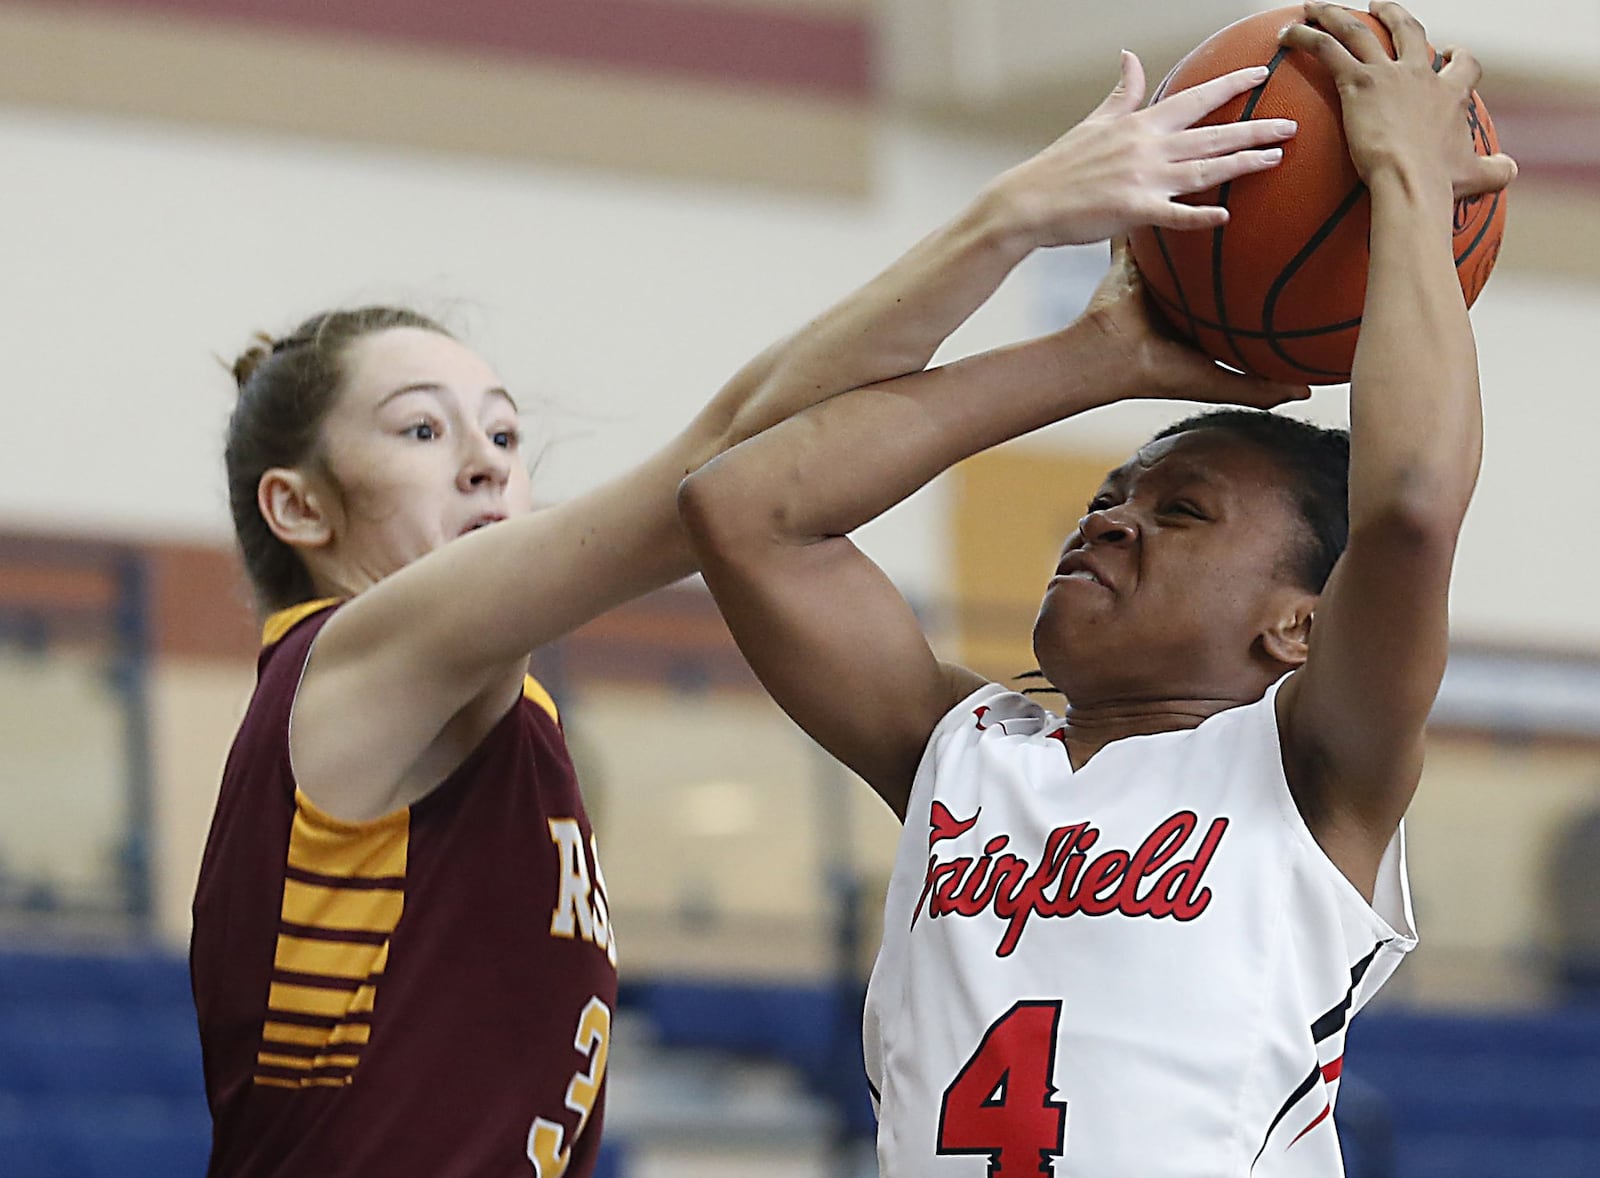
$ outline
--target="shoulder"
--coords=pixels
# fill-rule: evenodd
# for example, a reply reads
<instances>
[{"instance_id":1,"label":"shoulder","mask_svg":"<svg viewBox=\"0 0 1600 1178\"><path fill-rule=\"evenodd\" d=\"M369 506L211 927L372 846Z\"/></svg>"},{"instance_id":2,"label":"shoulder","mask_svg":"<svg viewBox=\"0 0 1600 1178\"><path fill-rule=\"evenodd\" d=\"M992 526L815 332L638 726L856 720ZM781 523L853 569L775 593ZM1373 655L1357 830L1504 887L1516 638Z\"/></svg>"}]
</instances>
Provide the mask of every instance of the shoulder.
<instances>
[{"instance_id":1,"label":"shoulder","mask_svg":"<svg viewBox=\"0 0 1600 1178\"><path fill-rule=\"evenodd\" d=\"M309 602L275 612L264 619L257 663L257 681L252 698L249 716L280 706L286 712L292 706L314 642L325 624L333 617L341 602L334 599Z\"/></svg>"},{"instance_id":2,"label":"shoulder","mask_svg":"<svg viewBox=\"0 0 1600 1178\"><path fill-rule=\"evenodd\" d=\"M262 624L259 668L264 679L268 667L280 668L288 664L294 666L296 675L305 664L311 647L322 630L344 603L341 599L330 598L311 601L276 611L266 617Z\"/></svg>"},{"instance_id":3,"label":"shoulder","mask_svg":"<svg viewBox=\"0 0 1600 1178\"><path fill-rule=\"evenodd\" d=\"M339 598L321 598L290 606L273 612L264 619L262 627L262 645L264 649L271 649L279 645L292 634L304 631L314 634L345 601Z\"/></svg>"}]
</instances>

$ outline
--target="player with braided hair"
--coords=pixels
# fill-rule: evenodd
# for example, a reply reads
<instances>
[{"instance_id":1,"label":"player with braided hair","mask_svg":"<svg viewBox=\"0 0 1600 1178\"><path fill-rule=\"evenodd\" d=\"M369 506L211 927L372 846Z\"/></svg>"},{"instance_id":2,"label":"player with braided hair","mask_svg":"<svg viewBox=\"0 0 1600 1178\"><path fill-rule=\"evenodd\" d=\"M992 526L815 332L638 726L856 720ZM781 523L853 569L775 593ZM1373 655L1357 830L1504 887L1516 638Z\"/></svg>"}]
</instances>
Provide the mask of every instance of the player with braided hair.
<instances>
[{"instance_id":1,"label":"player with braided hair","mask_svg":"<svg viewBox=\"0 0 1600 1178\"><path fill-rule=\"evenodd\" d=\"M1215 385L1172 385L1171 342L1154 334L1122 255L1081 319L1057 334L842 395L728 452L686 480L679 499L708 583L752 667L789 715L880 794L904 823L864 1019L868 1075L879 1104L878 1153L885 1178L1067 1178L1333 1178L1343 1170L1332 1122L1347 1024L1414 944L1400 823L1420 777L1425 727L1447 654L1447 594L1456 540L1477 476L1482 434L1475 346L1450 246L1454 198L1507 185L1512 161L1475 155L1464 110L1479 70L1464 52L1435 73L1423 28L1399 5L1376 0L1399 59L1349 10L1317 2L1283 36L1287 51L1316 54L1337 79L1354 163L1371 192L1372 238L1365 311L1354 363L1349 435L1246 410L1203 413L1163 431L1108 475L1064 544L1033 629L1039 668L1068 701L1061 715L935 656L910 607L848 535L967 455L1098 406L1150 396L1215 400Z\"/></svg>"}]
</instances>

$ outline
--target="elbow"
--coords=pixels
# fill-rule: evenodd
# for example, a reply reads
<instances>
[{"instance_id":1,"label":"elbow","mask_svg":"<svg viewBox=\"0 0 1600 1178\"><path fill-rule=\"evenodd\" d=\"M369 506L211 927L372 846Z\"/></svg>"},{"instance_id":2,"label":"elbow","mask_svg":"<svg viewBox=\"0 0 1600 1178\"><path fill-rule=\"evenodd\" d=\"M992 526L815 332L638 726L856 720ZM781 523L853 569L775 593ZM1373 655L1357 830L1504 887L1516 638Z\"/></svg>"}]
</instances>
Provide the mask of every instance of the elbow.
<instances>
[{"instance_id":1,"label":"elbow","mask_svg":"<svg viewBox=\"0 0 1600 1178\"><path fill-rule=\"evenodd\" d=\"M1400 481L1385 494L1375 497L1351 514L1350 528L1352 540L1359 535L1382 536L1388 546L1415 552L1438 552L1453 553L1471 496L1472 484L1458 485L1455 480L1412 477Z\"/></svg>"},{"instance_id":2,"label":"elbow","mask_svg":"<svg viewBox=\"0 0 1600 1178\"><path fill-rule=\"evenodd\" d=\"M718 461L714 459L709 463L690 473L680 482L676 497L676 505L680 521L690 539L698 548L703 541L712 537L726 524L727 507L724 501L727 497L722 488L718 473L711 469Z\"/></svg>"},{"instance_id":3,"label":"elbow","mask_svg":"<svg viewBox=\"0 0 1600 1178\"><path fill-rule=\"evenodd\" d=\"M685 477L679 485L676 501L680 522L692 546L703 562L712 557L726 558L732 554L750 547L759 539L755 524L769 513L762 511L755 492L740 475L739 462L719 457Z\"/></svg>"}]
</instances>

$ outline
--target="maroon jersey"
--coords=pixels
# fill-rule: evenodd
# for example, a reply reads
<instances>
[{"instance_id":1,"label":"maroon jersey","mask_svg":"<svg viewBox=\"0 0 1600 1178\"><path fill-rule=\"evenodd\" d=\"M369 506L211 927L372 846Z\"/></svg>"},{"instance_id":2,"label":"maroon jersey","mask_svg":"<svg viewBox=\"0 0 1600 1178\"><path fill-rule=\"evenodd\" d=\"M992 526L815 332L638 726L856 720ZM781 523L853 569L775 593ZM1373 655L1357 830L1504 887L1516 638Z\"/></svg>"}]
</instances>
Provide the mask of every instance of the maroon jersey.
<instances>
[{"instance_id":1,"label":"maroon jersey","mask_svg":"<svg viewBox=\"0 0 1600 1178\"><path fill-rule=\"evenodd\" d=\"M216 1178L382 1176L386 1178L582 1178L592 1171L600 1137L610 1025L616 990L615 945L596 849L553 704L536 682L447 780L411 808L370 822L347 824L320 812L296 787L288 752L289 712L313 640L337 603L316 601L268 620L257 686L227 761L196 891L190 961L214 1131L210 1173Z\"/></svg>"}]
</instances>

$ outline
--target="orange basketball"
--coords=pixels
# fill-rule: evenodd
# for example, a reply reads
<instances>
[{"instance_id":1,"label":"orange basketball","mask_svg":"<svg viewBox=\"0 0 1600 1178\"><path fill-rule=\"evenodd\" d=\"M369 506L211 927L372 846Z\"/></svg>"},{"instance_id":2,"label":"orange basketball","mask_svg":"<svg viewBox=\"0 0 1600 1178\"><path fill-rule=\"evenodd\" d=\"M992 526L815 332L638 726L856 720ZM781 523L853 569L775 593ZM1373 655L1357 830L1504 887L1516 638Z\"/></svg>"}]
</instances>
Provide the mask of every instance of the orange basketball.
<instances>
[{"instance_id":1,"label":"orange basketball","mask_svg":"<svg viewBox=\"0 0 1600 1178\"><path fill-rule=\"evenodd\" d=\"M1199 125L1267 118L1295 118L1300 127L1278 167L1238 179L1187 199L1229 208L1229 223L1215 230L1179 231L1146 227L1131 234L1131 250L1154 303L1179 333L1225 364L1272 379L1315 384L1348 381L1364 304L1370 220L1369 196L1350 159L1333 78L1308 54L1286 50L1277 43L1281 28L1304 14L1298 6L1250 16L1222 29L1181 60L1156 91L1155 100L1244 66L1265 65L1272 71L1263 83L1204 118ZM1459 200L1454 215L1455 264L1466 301L1471 305L1487 280L1499 250L1506 213L1504 192ZM1478 94L1472 93L1468 119L1479 155L1498 152L1495 129ZM1392 54L1392 38L1377 17L1357 12ZM1435 70L1445 62L1435 53Z\"/></svg>"}]
</instances>

